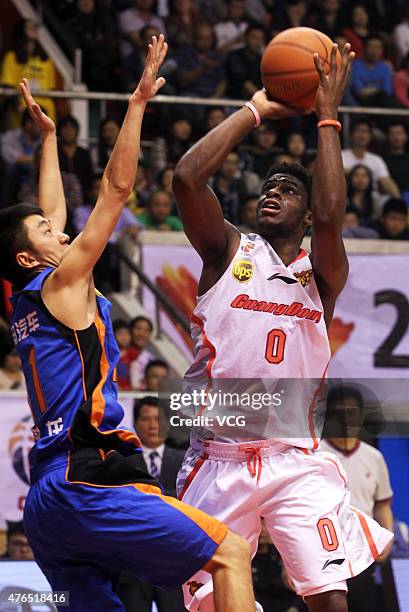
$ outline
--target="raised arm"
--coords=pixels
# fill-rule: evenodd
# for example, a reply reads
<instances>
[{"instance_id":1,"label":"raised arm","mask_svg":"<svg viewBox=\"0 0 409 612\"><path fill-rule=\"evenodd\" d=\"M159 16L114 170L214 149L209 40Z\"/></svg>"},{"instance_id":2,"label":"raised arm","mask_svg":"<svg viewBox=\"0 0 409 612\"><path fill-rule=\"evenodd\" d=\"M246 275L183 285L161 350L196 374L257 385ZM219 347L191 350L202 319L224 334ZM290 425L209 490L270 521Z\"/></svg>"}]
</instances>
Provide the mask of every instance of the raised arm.
<instances>
[{"instance_id":1,"label":"raised arm","mask_svg":"<svg viewBox=\"0 0 409 612\"><path fill-rule=\"evenodd\" d=\"M312 187L312 216L313 224L312 253L314 269L324 309L327 326L331 320L336 298L344 286L348 273L348 262L342 238L342 227L346 205L346 184L341 155L341 147L338 133L335 125L328 125L318 128L318 148ZM342 52L342 59L339 68L336 63L337 45L333 47L331 54L331 65L329 75L325 75L318 55L314 54L314 61L320 78L320 82L316 100L316 110L318 121L337 120L339 107L344 89L349 75L354 54L350 52L350 45L346 44Z\"/></svg>"},{"instance_id":2,"label":"raised arm","mask_svg":"<svg viewBox=\"0 0 409 612\"><path fill-rule=\"evenodd\" d=\"M64 285L84 281L88 282L93 270L117 224L128 197L134 186L139 155L141 127L145 109L147 103L165 82L163 77L157 78L158 71L166 55L167 45L162 34L158 40L154 36L149 48L144 71L137 87L129 100L127 112L111 156L102 178L100 192L95 206L82 232L67 250L59 266L53 275L56 281Z\"/></svg>"},{"instance_id":3,"label":"raised arm","mask_svg":"<svg viewBox=\"0 0 409 612\"><path fill-rule=\"evenodd\" d=\"M234 113L195 144L182 158L176 166L173 182L173 188L185 231L190 241L205 263L220 259L227 252L230 242L238 238L238 231L224 219L220 203L212 190L207 184L209 180L221 166L230 152L255 126L255 118L250 108L244 107ZM256 108L261 118L279 119L293 115L293 111L277 103L269 101L264 91L259 91L252 97L252 103Z\"/></svg>"},{"instance_id":4,"label":"raised arm","mask_svg":"<svg viewBox=\"0 0 409 612\"><path fill-rule=\"evenodd\" d=\"M51 222L53 227L59 231L63 231L66 223L67 215L67 209L59 164L57 148L56 128L54 122L41 109L39 105L35 102L31 93L29 83L24 77L20 85L20 89L23 95L27 107L32 118L39 128L42 142L39 181L39 205L43 210L45 215Z\"/></svg>"}]
</instances>

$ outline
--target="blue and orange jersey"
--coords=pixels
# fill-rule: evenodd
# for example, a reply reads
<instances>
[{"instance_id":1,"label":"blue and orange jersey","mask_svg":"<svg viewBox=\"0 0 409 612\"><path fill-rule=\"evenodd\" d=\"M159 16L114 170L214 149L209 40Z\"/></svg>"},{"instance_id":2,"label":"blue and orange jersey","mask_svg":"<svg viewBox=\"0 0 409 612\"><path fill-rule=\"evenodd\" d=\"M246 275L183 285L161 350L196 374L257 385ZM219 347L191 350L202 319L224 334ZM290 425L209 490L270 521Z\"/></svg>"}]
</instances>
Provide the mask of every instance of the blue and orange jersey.
<instances>
[{"instance_id":1,"label":"blue and orange jersey","mask_svg":"<svg viewBox=\"0 0 409 612\"><path fill-rule=\"evenodd\" d=\"M113 332L110 316L110 302L96 291L97 313L94 322L85 330L73 330L58 321L48 310L41 297L41 289L45 279L55 268L47 268L39 273L20 291L13 294L11 300L13 305L12 330L13 338L21 358L28 391L28 397L35 425L33 429L36 441L30 456L31 465L81 446L91 446L106 450L115 449L126 455L140 449L140 442L135 432L119 426L124 414L123 409L117 399L116 367L120 354Z\"/></svg>"}]
</instances>

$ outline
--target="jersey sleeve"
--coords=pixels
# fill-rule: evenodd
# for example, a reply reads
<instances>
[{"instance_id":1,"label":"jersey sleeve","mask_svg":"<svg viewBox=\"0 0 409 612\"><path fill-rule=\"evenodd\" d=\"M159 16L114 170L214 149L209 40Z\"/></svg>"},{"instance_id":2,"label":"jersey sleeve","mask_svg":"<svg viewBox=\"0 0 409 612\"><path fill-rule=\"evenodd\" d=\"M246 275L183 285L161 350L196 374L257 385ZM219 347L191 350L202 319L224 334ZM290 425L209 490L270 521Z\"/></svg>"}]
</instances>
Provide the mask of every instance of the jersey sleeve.
<instances>
[{"instance_id":1,"label":"jersey sleeve","mask_svg":"<svg viewBox=\"0 0 409 612\"><path fill-rule=\"evenodd\" d=\"M380 452L377 458L378 478L378 484L375 495L375 501L381 501L389 499L393 496L393 491L391 487L388 469L385 460Z\"/></svg>"}]
</instances>

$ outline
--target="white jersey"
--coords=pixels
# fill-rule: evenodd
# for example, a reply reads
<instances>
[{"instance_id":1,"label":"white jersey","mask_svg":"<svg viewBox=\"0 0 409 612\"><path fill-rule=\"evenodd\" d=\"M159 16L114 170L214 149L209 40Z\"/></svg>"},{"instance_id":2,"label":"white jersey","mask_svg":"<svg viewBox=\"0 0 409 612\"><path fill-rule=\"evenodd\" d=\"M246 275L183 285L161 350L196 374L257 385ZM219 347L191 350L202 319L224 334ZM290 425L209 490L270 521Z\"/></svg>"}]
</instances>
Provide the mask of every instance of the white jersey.
<instances>
[{"instance_id":1,"label":"white jersey","mask_svg":"<svg viewBox=\"0 0 409 612\"><path fill-rule=\"evenodd\" d=\"M321 301L308 254L301 249L298 257L286 267L269 243L257 234L242 235L239 248L226 271L213 287L199 297L192 319L191 330L194 343L194 361L185 376L185 387L218 388L228 392L234 389L270 392L272 398L268 416L264 418L258 413L259 423L250 425L252 439L264 437L280 439L290 444L312 448L317 448L322 422L322 412L318 415L320 381L325 378L330 358L330 349ZM216 440L227 441L240 436L228 436L216 433ZM242 385L239 379L253 379ZM263 435L258 431L262 419ZM248 423L245 437L250 435ZM282 379L299 379L286 382ZM223 400L219 409L223 411ZM249 410L253 415L257 411Z\"/></svg>"}]
</instances>

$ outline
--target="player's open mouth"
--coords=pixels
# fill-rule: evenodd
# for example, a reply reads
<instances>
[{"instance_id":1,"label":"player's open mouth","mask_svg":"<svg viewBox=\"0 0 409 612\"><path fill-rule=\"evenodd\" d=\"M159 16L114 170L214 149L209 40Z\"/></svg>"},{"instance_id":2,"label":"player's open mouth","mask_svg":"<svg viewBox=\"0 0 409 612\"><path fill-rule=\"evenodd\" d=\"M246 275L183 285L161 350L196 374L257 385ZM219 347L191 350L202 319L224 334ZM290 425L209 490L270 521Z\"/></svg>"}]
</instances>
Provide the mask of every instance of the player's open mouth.
<instances>
[{"instance_id":1,"label":"player's open mouth","mask_svg":"<svg viewBox=\"0 0 409 612\"><path fill-rule=\"evenodd\" d=\"M275 213L280 211L281 209L281 204L275 200L273 199L266 199L263 204L261 208L263 212Z\"/></svg>"}]
</instances>

